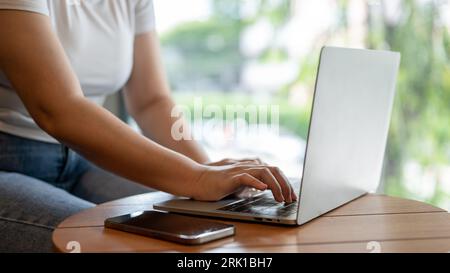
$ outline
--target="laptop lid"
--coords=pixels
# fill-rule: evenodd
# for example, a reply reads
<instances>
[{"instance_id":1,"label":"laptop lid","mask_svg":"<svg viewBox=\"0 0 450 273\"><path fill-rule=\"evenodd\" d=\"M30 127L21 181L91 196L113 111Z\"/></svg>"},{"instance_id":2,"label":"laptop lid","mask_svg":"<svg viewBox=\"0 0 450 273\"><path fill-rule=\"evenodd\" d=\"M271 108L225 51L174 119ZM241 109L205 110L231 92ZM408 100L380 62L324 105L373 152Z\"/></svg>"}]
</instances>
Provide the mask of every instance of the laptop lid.
<instances>
[{"instance_id":1,"label":"laptop lid","mask_svg":"<svg viewBox=\"0 0 450 273\"><path fill-rule=\"evenodd\" d=\"M301 185L297 224L302 224L377 188L380 179L395 90L396 79L400 61L400 54L395 52L330 47L324 47L321 52L314 96Z\"/></svg>"}]
</instances>

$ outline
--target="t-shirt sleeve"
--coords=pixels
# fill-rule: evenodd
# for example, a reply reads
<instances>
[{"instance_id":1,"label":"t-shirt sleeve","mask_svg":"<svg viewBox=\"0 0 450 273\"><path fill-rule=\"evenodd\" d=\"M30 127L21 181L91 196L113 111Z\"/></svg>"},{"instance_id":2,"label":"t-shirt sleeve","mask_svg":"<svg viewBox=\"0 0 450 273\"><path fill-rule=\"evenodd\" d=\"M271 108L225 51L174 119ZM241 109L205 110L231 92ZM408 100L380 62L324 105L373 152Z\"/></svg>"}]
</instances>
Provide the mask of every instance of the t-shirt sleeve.
<instances>
[{"instance_id":1,"label":"t-shirt sleeve","mask_svg":"<svg viewBox=\"0 0 450 273\"><path fill-rule=\"evenodd\" d=\"M135 35L150 31L155 29L155 19L153 1L151 0L137 0L135 10Z\"/></svg>"},{"instance_id":2,"label":"t-shirt sleeve","mask_svg":"<svg viewBox=\"0 0 450 273\"><path fill-rule=\"evenodd\" d=\"M19 10L28 11L43 14L48 16L49 12L47 0L0 0L0 9Z\"/></svg>"}]
</instances>

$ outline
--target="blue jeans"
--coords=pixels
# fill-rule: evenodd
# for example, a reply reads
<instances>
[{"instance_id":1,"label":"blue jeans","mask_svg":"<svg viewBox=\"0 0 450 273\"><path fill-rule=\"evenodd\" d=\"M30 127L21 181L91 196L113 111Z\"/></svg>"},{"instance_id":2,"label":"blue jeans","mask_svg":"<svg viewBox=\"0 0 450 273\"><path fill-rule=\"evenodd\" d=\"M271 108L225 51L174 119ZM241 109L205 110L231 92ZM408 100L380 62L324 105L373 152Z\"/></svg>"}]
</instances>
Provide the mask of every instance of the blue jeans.
<instances>
[{"instance_id":1,"label":"blue jeans","mask_svg":"<svg viewBox=\"0 0 450 273\"><path fill-rule=\"evenodd\" d=\"M53 250L51 236L53 229L65 218L82 210L92 207L96 204L132 195L150 192L149 188L119 177L98 168L70 149L61 144L52 144L18 137L0 132L0 252L49 252Z\"/></svg>"}]
</instances>

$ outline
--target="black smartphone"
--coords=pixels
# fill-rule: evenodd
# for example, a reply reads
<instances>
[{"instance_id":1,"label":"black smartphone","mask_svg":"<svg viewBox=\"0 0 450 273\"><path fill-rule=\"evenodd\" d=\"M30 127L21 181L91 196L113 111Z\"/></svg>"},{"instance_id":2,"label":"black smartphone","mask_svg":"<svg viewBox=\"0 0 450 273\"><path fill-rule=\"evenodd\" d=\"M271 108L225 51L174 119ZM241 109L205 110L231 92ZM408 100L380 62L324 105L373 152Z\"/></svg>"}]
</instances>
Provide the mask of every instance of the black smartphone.
<instances>
[{"instance_id":1,"label":"black smartphone","mask_svg":"<svg viewBox=\"0 0 450 273\"><path fill-rule=\"evenodd\" d=\"M140 211L137 212L107 219L105 221L105 227L156 238L183 244L194 245L201 244L227 237L235 234L235 227L232 225L205 219L164 212L158 211Z\"/></svg>"}]
</instances>

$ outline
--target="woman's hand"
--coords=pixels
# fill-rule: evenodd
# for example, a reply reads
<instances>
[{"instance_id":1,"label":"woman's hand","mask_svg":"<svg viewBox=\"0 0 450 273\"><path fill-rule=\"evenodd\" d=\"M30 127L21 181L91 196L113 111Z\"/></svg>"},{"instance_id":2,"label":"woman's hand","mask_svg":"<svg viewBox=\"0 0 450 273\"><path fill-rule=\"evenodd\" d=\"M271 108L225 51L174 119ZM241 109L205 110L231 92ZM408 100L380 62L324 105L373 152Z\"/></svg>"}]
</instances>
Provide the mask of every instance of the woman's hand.
<instances>
[{"instance_id":1,"label":"woman's hand","mask_svg":"<svg viewBox=\"0 0 450 273\"><path fill-rule=\"evenodd\" d=\"M206 164L207 166L194 184L194 193L192 197L197 200L204 201L216 201L240 190L244 187L251 187L263 191L267 189L271 190L276 201L281 202L292 202L298 199L289 182L282 172L276 167L269 166L263 163L259 159L235 160L227 159L218 162Z\"/></svg>"}]
</instances>

